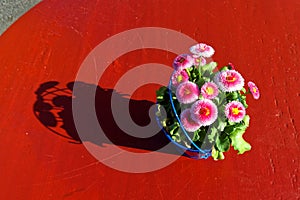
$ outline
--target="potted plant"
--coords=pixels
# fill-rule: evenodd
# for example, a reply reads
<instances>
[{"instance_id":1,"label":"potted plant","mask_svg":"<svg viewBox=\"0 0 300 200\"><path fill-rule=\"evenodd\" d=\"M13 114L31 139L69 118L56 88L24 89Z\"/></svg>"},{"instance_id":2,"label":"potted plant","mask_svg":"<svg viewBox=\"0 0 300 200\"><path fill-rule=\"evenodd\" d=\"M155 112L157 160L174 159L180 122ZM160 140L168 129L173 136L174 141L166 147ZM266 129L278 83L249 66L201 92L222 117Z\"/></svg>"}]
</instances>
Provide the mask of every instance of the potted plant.
<instances>
[{"instance_id":1,"label":"potted plant","mask_svg":"<svg viewBox=\"0 0 300 200\"><path fill-rule=\"evenodd\" d=\"M176 146L180 151L189 157L198 159L212 157L216 160L224 159L224 152L228 151L231 145L240 155L251 149L251 145L243 139L243 135L249 125L250 118L246 111L248 107L246 100L246 95L251 93L256 100L260 95L258 88L253 82L249 81L245 87L245 79L234 67L231 63L218 70L217 65L211 58L215 51L212 47L203 43L194 45L190 49L191 54L183 54L176 57L173 63L174 71L171 76L169 85L161 87L157 92L157 110L156 114L158 123L162 128L166 135Z\"/></svg>"}]
</instances>

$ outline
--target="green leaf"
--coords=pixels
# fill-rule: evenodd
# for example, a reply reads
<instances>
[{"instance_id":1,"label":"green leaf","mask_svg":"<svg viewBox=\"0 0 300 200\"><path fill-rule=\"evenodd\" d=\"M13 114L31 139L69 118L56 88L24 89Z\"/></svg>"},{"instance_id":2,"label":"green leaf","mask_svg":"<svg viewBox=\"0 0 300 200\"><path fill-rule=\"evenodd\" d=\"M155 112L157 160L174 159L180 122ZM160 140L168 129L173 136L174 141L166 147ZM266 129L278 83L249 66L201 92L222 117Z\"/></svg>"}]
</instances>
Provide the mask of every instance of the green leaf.
<instances>
[{"instance_id":1,"label":"green leaf","mask_svg":"<svg viewBox=\"0 0 300 200\"><path fill-rule=\"evenodd\" d=\"M193 139L191 140L196 141L200 139L199 132L195 131L194 134Z\"/></svg>"},{"instance_id":2,"label":"green leaf","mask_svg":"<svg viewBox=\"0 0 300 200\"><path fill-rule=\"evenodd\" d=\"M221 132L224 130L227 125L227 122L222 120L222 118L218 118L218 124L217 129Z\"/></svg>"},{"instance_id":3,"label":"green leaf","mask_svg":"<svg viewBox=\"0 0 300 200\"><path fill-rule=\"evenodd\" d=\"M246 93L246 89L244 87L240 90L244 93Z\"/></svg>"},{"instance_id":4,"label":"green leaf","mask_svg":"<svg viewBox=\"0 0 300 200\"><path fill-rule=\"evenodd\" d=\"M239 154L243 154L245 151L249 151L251 149L251 145L244 140L243 137L244 132L245 132L249 125L250 119L249 115L246 115L242 121L243 122L237 123L234 124L234 125L226 127L225 130L226 133L229 133L229 136L231 140L231 143L235 150L237 150Z\"/></svg>"},{"instance_id":5,"label":"green leaf","mask_svg":"<svg viewBox=\"0 0 300 200\"><path fill-rule=\"evenodd\" d=\"M195 67L190 67L192 68L188 68L187 70L189 74L189 80L193 82L196 82L198 80L199 76L199 72L197 68Z\"/></svg>"},{"instance_id":6,"label":"green leaf","mask_svg":"<svg viewBox=\"0 0 300 200\"><path fill-rule=\"evenodd\" d=\"M176 135L174 134L178 133L179 125L178 123L174 123L168 127L168 132L169 130L170 135Z\"/></svg>"},{"instance_id":7,"label":"green leaf","mask_svg":"<svg viewBox=\"0 0 300 200\"><path fill-rule=\"evenodd\" d=\"M245 108L248 108L248 104L247 104L245 99L241 99L241 102Z\"/></svg>"},{"instance_id":8,"label":"green leaf","mask_svg":"<svg viewBox=\"0 0 300 200\"><path fill-rule=\"evenodd\" d=\"M221 136L217 137L216 141L216 145L215 143L217 149L221 152L225 152L229 150L230 146L230 141L227 135L225 133L225 136L219 135Z\"/></svg>"},{"instance_id":9,"label":"green leaf","mask_svg":"<svg viewBox=\"0 0 300 200\"><path fill-rule=\"evenodd\" d=\"M223 69L222 67L220 71L225 71L229 69L228 66L224 66Z\"/></svg>"},{"instance_id":10,"label":"green leaf","mask_svg":"<svg viewBox=\"0 0 300 200\"><path fill-rule=\"evenodd\" d=\"M212 156L215 161L220 160L224 160L225 157L223 153L219 151L214 148L212 150Z\"/></svg>"},{"instance_id":11,"label":"green leaf","mask_svg":"<svg viewBox=\"0 0 300 200\"><path fill-rule=\"evenodd\" d=\"M160 98L163 97L166 92L168 88L164 86L163 86L159 88L160 89L156 91L156 95L158 99L159 96Z\"/></svg>"},{"instance_id":12,"label":"green leaf","mask_svg":"<svg viewBox=\"0 0 300 200\"><path fill-rule=\"evenodd\" d=\"M203 79L205 82L210 82L210 78L206 76L204 76Z\"/></svg>"},{"instance_id":13,"label":"green leaf","mask_svg":"<svg viewBox=\"0 0 300 200\"><path fill-rule=\"evenodd\" d=\"M204 79L200 78L196 81L196 83L199 87L200 88L204 85L205 81Z\"/></svg>"},{"instance_id":14,"label":"green leaf","mask_svg":"<svg viewBox=\"0 0 300 200\"><path fill-rule=\"evenodd\" d=\"M214 160L219 160L217 159L218 157L218 152L214 147L212 150L212 155L211 155Z\"/></svg>"},{"instance_id":15,"label":"green leaf","mask_svg":"<svg viewBox=\"0 0 300 200\"><path fill-rule=\"evenodd\" d=\"M250 118L249 115L245 115L244 119L239 123L236 123L234 126L234 128L237 128L242 130L246 130L247 128L248 127L249 127Z\"/></svg>"},{"instance_id":16,"label":"green leaf","mask_svg":"<svg viewBox=\"0 0 300 200\"><path fill-rule=\"evenodd\" d=\"M249 151L251 149L251 145L244 140L243 137L242 137L245 131L244 129L235 128L233 132L231 132L229 138L230 136L232 147L233 145L234 149L238 151L238 154L242 154L246 151Z\"/></svg>"},{"instance_id":17,"label":"green leaf","mask_svg":"<svg viewBox=\"0 0 300 200\"><path fill-rule=\"evenodd\" d=\"M202 71L210 71L211 72L216 68L217 64L216 62L211 62L201 67Z\"/></svg>"},{"instance_id":18,"label":"green leaf","mask_svg":"<svg viewBox=\"0 0 300 200\"><path fill-rule=\"evenodd\" d=\"M178 129L180 128L176 127L170 131L170 135L176 135L178 131Z\"/></svg>"},{"instance_id":19,"label":"green leaf","mask_svg":"<svg viewBox=\"0 0 300 200\"><path fill-rule=\"evenodd\" d=\"M228 119L228 124L232 126L233 126L237 123L235 122L233 122L229 120Z\"/></svg>"},{"instance_id":20,"label":"green leaf","mask_svg":"<svg viewBox=\"0 0 300 200\"><path fill-rule=\"evenodd\" d=\"M226 97L227 99L231 100L235 100L239 99L239 94L236 92L229 92Z\"/></svg>"},{"instance_id":21,"label":"green leaf","mask_svg":"<svg viewBox=\"0 0 300 200\"><path fill-rule=\"evenodd\" d=\"M219 97L215 97L212 101L217 105L219 105L220 101L220 98Z\"/></svg>"},{"instance_id":22,"label":"green leaf","mask_svg":"<svg viewBox=\"0 0 300 200\"><path fill-rule=\"evenodd\" d=\"M250 116L249 115L245 115L244 119L243 120L244 123L246 127L249 127L250 120Z\"/></svg>"},{"instance_id":23,"label":"green leaf","mask_svg":"<svg viewBox=\"0 0 300 200\"><path fill-rule=\"evenodd\" d=\"M188 77L191 77L191 74L189 69L186 69L186 71L188 75Z\"/></svg>"},{"instance_id":24,"label":"green leaf","mask_svg":"<svg viewBox=\"0 0 300 200\"><path fill-rule=\"evenodd\" d=\"M171 138L175 141L179 143L180 141L181 143L181 137L179 133L177 133L171 136Z\"/></svg>"},{"instance_id":25,"label":"green leaf","mask_svg":"<svg viewBox=\"0 0 300 200\"><path fill-rule=\"evenodd\" d=\"M218 132L218 129L214 127L211 127L210 130L210 132L208 136L207 137L210 143L212 143L215 139L216 136Z\"/></svg>"},{"instance_id":26,"label":"green leaf","mask_svg":"<svg viewBox=\"0 0 300 200\"><path fill-rule=\"evenodd\" d=\"M224 130L225 133L229 135L232 131L233 133L233 131L235 127L234 125L228 125L230 126L226 126Z\"/></svg>"}]
</instances>

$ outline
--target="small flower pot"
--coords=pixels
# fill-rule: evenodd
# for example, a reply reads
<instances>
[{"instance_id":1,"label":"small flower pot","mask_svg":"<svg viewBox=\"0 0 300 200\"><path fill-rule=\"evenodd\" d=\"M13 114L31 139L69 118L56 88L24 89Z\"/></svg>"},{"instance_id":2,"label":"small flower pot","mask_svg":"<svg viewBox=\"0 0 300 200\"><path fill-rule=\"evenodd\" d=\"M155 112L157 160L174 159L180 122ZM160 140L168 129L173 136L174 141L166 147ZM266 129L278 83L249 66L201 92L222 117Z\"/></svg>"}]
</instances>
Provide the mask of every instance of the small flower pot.
<instances>
[{"instance_id":1,"label":"small flower pot","mask_svg":"<svg viewBox=\"0 0 300 200\"><path fill-rule=\"evenodd\" d=\"M183 155L184 156L195 159L206 159L211 156L211 149L202 149L195 144L192 139L189 133L184 129L182 125L177 111L175 107L172 92L172 83L171 80L168 87L169 93L169 98L168 96L171 106L172 104L172 110L170 111L172 114L176 119L180 126L179 128L181 133L182 133L181 137L184 137L186 142L185 143L181 142L178 142L173 139L172 136L167 129L163 126L161 122L161 118L158 116L156 116L157 122L158 124L161 128L168 140L172 143L179 153ZM158 102L156 106L159 106ZM156 110L159 112L159 109Z\"/></svg>"}]
</instances>

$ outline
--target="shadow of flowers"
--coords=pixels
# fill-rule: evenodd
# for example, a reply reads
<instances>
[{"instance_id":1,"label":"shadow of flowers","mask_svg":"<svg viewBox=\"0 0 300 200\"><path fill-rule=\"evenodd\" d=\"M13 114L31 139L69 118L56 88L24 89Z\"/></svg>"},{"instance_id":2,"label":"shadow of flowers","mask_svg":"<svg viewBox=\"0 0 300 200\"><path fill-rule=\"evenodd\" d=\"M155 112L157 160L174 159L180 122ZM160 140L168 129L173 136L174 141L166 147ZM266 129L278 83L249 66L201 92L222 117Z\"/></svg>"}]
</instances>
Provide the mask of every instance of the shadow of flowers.
<instances>
[{"instance_id":1,"label":"shadow of flowers","mask_svg":"<svg viewBox=\"0 0 300 200\"><path fill-rule=\"evenodd\" d=\"M169 143L163 132L161 131L151 137L145 138L134 137L129 135L119 128L114 119L111 109L111 98L113 94L120 101L128 101L123 95L117 93L111 89L104 89L96 85L80 82L76 82L77 85L80 91L77 96L74 96L73 89L75 82L71 82L62 87L60 85L58 81L50 81L41 84L35 92L36 100L33 107L34 113L38 120L48 129L53 133L67 139L70 143L79 144L87 140L101 146L105 143L110 143L115 145L140 149L155 151L160 149ZM98 121L98 122L106 136L110 140L96 141L92 139L79 137L74 121L72 109L72 102L93 94L94 95L95 101L95 109ZM129 102L129 112L132 119L138 126L145 126L150 123L149 108L155 103L144 100L134 100L130 99ZM175 152L166 152L170 154ZM86 105L82 105L83 108ZM155 113L151 113L153 116Z\"/></svg>"}]
</instances>

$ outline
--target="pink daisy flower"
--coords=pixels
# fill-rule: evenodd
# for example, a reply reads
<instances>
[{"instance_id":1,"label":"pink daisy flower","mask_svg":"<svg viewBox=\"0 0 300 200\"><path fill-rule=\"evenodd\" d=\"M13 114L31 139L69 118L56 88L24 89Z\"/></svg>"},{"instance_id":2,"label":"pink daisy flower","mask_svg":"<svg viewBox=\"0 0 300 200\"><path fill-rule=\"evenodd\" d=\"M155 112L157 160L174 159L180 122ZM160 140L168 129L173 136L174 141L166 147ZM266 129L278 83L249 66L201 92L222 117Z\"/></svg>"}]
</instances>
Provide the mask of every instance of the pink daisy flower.
<instances>
[{"instance_id":1,"label":"pink daisy flower","mask_svg":"<svg viewBox=\"0 0 300 200\"><path fill-rule=\"evenodd\" d=\"M182 124L186 131L187 130L189 132L193 132L197 130L201 127L201 124L197 122L196 122L191 118L191 114L190 109L187 109L185 110L181 113L180 118Z\"/></svg>"},{"instance_id":2,"label":"pink daisy flower","mask_svg":"<svg viewBox=\"0 0 300 200\"><path fill-rule=\"evenodd\" d=\"M255 83L254 83L250 81L249 80L248 85L249 89L254 98L255 99L259 99L260 95L259 89L258 88Z\"/></svg>"},{"instance_id":3,"label":"pink daisy flower","mask_svg":"<svg viewBox=\"0 0 300 200\"><path fill-rule=\"evenodd\" d=\"M226 70L217 73L214 78L214 82L218 85L221 90L225 92L231 92L235 91L240 90L243 88L244 84L244 79L239 72L238 72L234 70Z\"/></svg>"},{"instance_id":4,"label":"pink daisy flower","mask_svg":"<svg viewBox=\"0 0 300 200\"><path fill-rule=\"evenodd\" d=\"M216 84L212 82L206 82L201 88L201 93L205 99L214 99L217 95L218 97L219 92L218 88Z\"/></svg>"},{"instance_id":5,"label":"pink daisy flower","mask_svg":"<svg viewBox=\"0 0 300 200\"><path fill-rule=\"evenodd\" d=\"M192 105L191 110L191 116L193 120L199 123L203 126L207 126L212 124L213 123L214 123L217 118L218 112L217 107L211 100L205 99L203 100L199 100Z\"/></svg>"},{"instance_id":6,"label":"pink daisy flower","mask_svg":"<svg viewBox=\"0 0 300 200\"><path fill-rule=\"evenodd\" d=\"M225 106L225 114L228 119L233 122L240 122L244 118L246 113L245 108L242 103L241 103L237 101L233 101L229 103Z\"/></svg>"},{"instance_id":7,"label":"pink daisy flower","mask_svg":"<svg viewBox=\"0 0 300 200\"><path fill-rule=\"evenodd\" d=\"M179 85L176 90L176 96L179 102L184 104L188 104L193 102L197 100L200 94L199 88L198 87L195 83L188 81L186 82L184 82Z\"/></svg>"},{"instance_id":8,"label":"pink daisy flower","mask_svg":"<svg viewBox=\"0 0 300 200\"><path fill-rule=\"evenodd\" d=\"M198 57L207 57L207 58L212 56L213 55L215 51L214 50L211 46L208 45L203 43L200 43L195 45L191 47L190 48L190 52L197 56Z\"/></svg>"},{"instance_id":9,"label":"pink daisy flower","mask_svg":"<svg viewBox=\"0 0 300 200\"><path fill-rule=\"evenodd\" d=\"M182 71L174 71L171 78L172 82L172 85L176 87L180 84L189 80L189 78L188 73L184 70L180 70Z\"/></svg>"},{"instance_id":10,"label":"pink daisy flower","mask_svg":"<svg viewBox=\"0 0 300 200\"><path fill-rule=\"evenodd\" d=\"M178 56L174 59L173 66L175 70L177 70L181 71L182 70L190 67L194 65L194 58L192 56L185 54L183 54Z\"/></svg>"}]
</instances>

